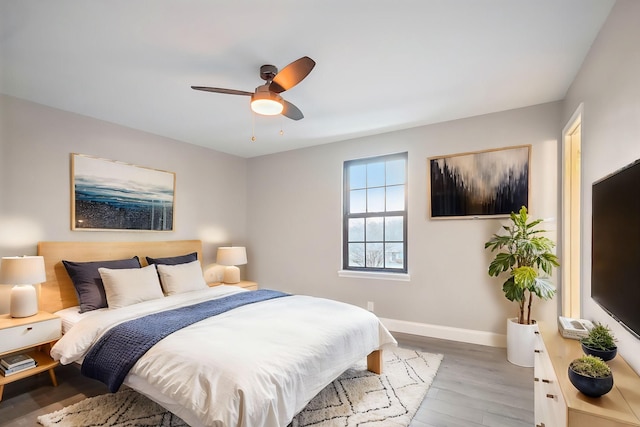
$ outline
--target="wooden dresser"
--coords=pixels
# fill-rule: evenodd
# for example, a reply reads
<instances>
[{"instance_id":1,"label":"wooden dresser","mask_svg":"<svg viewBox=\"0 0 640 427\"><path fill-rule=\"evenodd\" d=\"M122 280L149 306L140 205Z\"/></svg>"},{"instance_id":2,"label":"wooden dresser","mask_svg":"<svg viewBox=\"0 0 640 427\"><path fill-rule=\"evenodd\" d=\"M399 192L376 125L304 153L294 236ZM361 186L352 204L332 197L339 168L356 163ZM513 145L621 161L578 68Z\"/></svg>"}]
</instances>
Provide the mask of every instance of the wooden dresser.
<instances>
[{"instance_id":1,"label":"wooden dresser","mask_svg":"<svg viewBox=\"0 0 640 427\"><path fill-rule=\"evenodd\" d=\"M610 392L599 398L590 398L579 392L570 382L567 373L569 362L583 355L579 340L564 339L558 332L556 325L540 324L534 364L535 427L595 427L640 426L640 378L619 355L608 363L612 370L614 378L614 387Z\"/></svg>"}]
</instances>

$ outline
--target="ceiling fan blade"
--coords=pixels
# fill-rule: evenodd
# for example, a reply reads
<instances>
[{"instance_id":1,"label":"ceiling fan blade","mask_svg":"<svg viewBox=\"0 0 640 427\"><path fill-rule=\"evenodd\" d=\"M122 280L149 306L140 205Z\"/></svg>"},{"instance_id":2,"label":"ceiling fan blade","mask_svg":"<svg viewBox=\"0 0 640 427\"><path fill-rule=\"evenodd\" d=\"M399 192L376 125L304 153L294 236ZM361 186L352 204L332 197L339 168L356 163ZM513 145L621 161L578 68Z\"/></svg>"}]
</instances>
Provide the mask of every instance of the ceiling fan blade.
<instances>
[{"instance_id":1,"label":"ceiling fan blade","mask_svg":"<svg viewBox=\"0 0 640 427\"><path fill-rule=\"evenodd\" d=\"M304 118L304 116L300 109L299 110L296 106L289 102L285 100L283 100L283 106L284 106L283 110L281 114L284 116L289 118L293 120L299 120L303 118Z\"/></svg>"},{"instance_id":2,"label":"ceiling fan blade","mask_svg":"<svg viewBox=\"0 0 640 427\"><path fill-rule=\"evenodd\" d=\"M197 86L191 86L192 89L197 90L211 92L226 94L239 95L244 95L249 96L253 95L253 92L250 92L230 89L222 88L211 87Z\"/></svg>"},{"instance_id":3,"label":"ceiling fan blade","mask_svg":"<svg viewBox=\"0 0 640 427\"><path fill-rule=\"evenodd\" d=\"M314 60L306 56L304 56L286 66L277 73L270 85L269 90L276 93L280 93L290 89L299 83L309 74L316 64Z\"/></svg>"}]
</instances>

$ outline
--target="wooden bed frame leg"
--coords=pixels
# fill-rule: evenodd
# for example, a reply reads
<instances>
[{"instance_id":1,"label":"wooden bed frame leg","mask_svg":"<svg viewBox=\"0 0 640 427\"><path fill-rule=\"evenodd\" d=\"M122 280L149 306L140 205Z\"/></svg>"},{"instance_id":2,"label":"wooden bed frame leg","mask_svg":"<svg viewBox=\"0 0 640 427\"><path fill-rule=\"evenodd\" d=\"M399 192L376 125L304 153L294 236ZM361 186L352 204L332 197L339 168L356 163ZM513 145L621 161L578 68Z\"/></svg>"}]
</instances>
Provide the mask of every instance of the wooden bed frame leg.
<instances>
[{"instance_id":1,"label":"wooden bed frame leg","mask_svg":"<svg viewBox=\"0 0 640 427\"><path fill-rule=\"evenodd\" d=\"M51 381L54 387L56 387L58 386L57 379L55 373L54 368L50 368L52 369L49 369L49 373Z\"/></svg>"},{"instance_id":2,"label":"wooden bed frame leg","mask_svg":"<svg viewBox=\"0 0 640 427\"><path fill-rule=\"evenodd\" d=\"M382 350L376 350L372 352L367 356L367 368L368 370L377 374L382 374Z\"/></svg>"}]
</instances>

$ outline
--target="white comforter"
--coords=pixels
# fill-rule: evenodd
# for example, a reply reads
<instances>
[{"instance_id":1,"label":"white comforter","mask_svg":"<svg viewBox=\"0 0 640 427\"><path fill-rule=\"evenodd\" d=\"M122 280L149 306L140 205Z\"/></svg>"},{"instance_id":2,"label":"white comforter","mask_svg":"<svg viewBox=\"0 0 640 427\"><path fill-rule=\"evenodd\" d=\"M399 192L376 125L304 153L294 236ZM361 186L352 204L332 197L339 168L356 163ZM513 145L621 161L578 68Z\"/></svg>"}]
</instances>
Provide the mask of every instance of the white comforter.
<instances>
[{"instance_id":1,"label":"white comforter","mask_svg":"<svg viewBox=\"0 0 640 427\"><path fill-rule=\"evenodd\" d=\"M247 305L199 322L172 334L151 348L134 366L124 383L137 389L175 412L191 425L237 427L284 427L321 390L355 362L385 345L395 345L396 341L375 315L358 307L330 300L305 296L290 296ZM237 287L224 285L204 290L180 294L117 309L103 311L83 319L66 333L51 350L52 357L64 364L81 361L93 343L113 325L151 313L245 291Z\"/></svg>"}]
</instances>

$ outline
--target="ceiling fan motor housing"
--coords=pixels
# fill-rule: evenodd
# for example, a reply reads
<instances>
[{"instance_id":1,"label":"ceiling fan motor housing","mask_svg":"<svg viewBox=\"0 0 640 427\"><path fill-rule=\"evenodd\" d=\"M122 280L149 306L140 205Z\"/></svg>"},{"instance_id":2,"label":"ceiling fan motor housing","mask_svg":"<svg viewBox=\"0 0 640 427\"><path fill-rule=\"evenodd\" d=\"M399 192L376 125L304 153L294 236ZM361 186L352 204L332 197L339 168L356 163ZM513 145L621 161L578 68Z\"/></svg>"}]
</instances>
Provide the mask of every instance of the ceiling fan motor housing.
<instances>
[{"instance_id":1,"label":"ceiling fan motor housing","mask_svg":"<svg viewBox=\"0 0 640 427\"><path fill-rule=\"evenodd\" d=\"M275 77L278 72L278 70L276 66L267 64L268 65L262 65L260 68L260 77L264 80L268 82L271 82Z\"/></svg>"}]
</instances>

